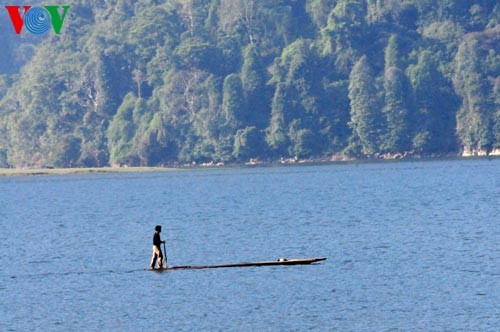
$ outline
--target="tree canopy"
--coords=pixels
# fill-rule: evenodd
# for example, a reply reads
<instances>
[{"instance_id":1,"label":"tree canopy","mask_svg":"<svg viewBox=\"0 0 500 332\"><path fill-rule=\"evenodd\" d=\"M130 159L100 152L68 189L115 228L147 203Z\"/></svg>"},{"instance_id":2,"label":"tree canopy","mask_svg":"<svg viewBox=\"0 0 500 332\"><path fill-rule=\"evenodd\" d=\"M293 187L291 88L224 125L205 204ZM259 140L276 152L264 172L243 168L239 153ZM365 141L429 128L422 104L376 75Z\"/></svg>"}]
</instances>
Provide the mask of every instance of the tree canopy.
<instances>
[{"instance_id":1,"label":"tree canopy","mask_svg":"<svg viewBox=\"0 0 500 332\"><path fill-rule=\"evenodd\" d=\"M302 158L344 154L360 157L390 154L439 154L468 152L486 154L500 148L500 7L496 0L469 1L423 0L386 1L378 0L286 0L268 1L246 0L117 0L100 2L73 0L60 34L49 33L39 36L2 29L0 38L0 167L60 167L126 165L159 165L206 162L244 162L250 159ZM5 13L0 13L0 26L11 25Z\"/></svg>"}]
</instances>

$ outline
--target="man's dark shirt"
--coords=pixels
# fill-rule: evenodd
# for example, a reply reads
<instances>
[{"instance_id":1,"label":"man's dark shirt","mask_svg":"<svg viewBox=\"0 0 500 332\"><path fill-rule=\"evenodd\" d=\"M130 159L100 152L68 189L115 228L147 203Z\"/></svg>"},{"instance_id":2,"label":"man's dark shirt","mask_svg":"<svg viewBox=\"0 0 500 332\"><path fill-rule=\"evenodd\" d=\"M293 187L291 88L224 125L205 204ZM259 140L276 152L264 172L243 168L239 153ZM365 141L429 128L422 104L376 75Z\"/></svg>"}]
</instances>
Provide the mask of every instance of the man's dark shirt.
<instances>
[{"instance_id":1,"label":"man's dark shirt","mask_svg":"<svg viewBox=\"0 0 500 332\"><path fill-rule=\"evenodd\" d=\"M153 245L157 246L159 249L161 246L161 241L160 234L157 232L156 231L153 237Z\"/></svg>"}]
</instances>

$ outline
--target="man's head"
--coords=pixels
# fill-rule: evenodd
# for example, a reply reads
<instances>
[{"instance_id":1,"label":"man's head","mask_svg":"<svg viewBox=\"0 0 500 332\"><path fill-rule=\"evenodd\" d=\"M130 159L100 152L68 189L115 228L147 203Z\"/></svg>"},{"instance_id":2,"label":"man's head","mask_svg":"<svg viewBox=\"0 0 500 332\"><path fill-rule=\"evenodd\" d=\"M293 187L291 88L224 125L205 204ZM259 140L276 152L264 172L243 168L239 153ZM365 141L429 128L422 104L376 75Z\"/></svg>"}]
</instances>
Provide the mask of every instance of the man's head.
<instances>
[{"instance_id":1,"label":"man's head","mask_svg":"<svg viewBox=\"0 0 500 332\"><path fill-rule=\"evenodd\" d=\"M155 231L160 232L161 232L161 225L156 225L155 227Z\"/></svg>"}]
</instances>

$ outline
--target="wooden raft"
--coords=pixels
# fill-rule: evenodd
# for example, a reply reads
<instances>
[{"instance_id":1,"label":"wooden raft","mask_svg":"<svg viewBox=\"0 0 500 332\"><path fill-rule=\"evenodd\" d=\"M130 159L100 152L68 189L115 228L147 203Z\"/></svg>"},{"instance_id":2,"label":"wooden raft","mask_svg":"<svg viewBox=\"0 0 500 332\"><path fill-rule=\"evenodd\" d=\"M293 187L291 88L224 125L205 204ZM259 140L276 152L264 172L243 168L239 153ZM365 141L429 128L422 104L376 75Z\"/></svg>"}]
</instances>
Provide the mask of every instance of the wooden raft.
<instances>
[{"instance_id":1,"label":"wooden raft","mask_svg":"<svg viewBox=\"0 0 500 332\"><path fill-rule=\"evenodd\" d=\"M172 270L198 269L207 269L222 268L239 267L262 266L267 266L290 265L306 265L325 260L328 258L324 257L316 257L314 258L290 259L280 259L276 261L249 262L235 263L231 264L213 265L189 266L191 265L179 266L164 267L160 269L152 269L148 268L147 270L159 271Z\"/></svg>"}]
</instances>

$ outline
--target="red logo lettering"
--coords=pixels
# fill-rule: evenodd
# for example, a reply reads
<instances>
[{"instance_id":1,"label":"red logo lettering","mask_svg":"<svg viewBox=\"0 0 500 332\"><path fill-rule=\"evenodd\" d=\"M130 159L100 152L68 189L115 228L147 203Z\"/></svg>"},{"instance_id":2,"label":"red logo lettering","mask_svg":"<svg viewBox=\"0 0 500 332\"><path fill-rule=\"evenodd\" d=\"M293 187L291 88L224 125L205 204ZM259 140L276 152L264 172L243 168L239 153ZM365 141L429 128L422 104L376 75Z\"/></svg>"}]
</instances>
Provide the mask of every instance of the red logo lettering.
<instances>
[{"instance_id":1,"label":"red logo lettering","mask_svg":"<svg viewBox=\"0 0 500 332\"><path fill-rule=\"evenodd\" d=\"M19 10L20 6L5 6L8 12L15 30L16 34L20 34L24 25L24 16L26 13L31 7L32 6L23 6L24 10L23 16L21 18L21 13L20 15Z\"/></svg>"}]
</instances>

